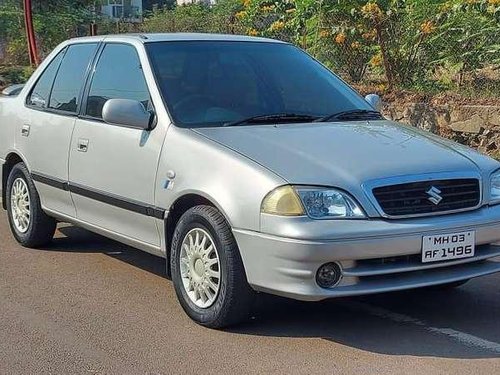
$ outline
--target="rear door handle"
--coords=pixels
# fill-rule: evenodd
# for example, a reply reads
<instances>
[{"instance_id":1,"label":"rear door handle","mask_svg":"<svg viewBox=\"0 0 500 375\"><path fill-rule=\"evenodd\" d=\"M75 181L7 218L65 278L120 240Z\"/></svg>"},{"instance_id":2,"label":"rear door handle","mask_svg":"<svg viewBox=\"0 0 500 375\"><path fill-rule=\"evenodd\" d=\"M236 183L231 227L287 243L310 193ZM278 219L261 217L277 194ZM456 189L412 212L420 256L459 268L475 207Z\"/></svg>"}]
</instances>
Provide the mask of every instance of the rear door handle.
<instances>
[{"instance_id":1,"label":"rear door handle","mask_svg":"<svg viewBox=\"0 0 500 375\"><path fill-rule=\"evenodd\" d=\"M26 124L25 123L22 127L21 131L21 135L25 137L28 137L30 133L30 125Z\"/></svg>"},{"instance_id":2,"label":"rear door handle","mask_svg":"<svg viewBox=\"0 0 500 375\"><path fill-rule=\"evenodd\" d=\"M78 139L77 150L81 152L87 152L88 148L89 140L87 139Z\"/></svg>"}]
</instances>

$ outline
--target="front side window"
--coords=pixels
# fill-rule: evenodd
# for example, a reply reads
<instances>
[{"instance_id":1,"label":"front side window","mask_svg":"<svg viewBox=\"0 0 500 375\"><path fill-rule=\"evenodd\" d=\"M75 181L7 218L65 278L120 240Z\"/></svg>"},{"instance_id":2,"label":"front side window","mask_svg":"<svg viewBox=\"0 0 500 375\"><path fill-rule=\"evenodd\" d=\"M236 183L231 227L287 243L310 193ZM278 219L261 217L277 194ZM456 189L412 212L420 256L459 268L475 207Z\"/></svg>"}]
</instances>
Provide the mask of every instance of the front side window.
<instances>
[{"instance_id":1,"label":"front side window","mask_svg":"<svg viewBox=\"0 0 500 375\"><path fill-rule=\"evenodd\" d=\"M43 72L34 86L27 100L27 104L39 108L46 108L48 104L48 100L54 79L62 59L64 55L64 49L52 60Z\"/></svg>"},{"instance_id":2,"label":"front side window","mask_svg":"<svg viewBox=\"0 0 500 375\"><path fill-rule=\"evenodd\" d=\"M143 104L145 108L148 108L150 98L138 55L134 47L130 45L120 44L108 44L105 47L99 59L91 84L88 96L86 111L86 115L95 118L102 119L102 107L108 99L130 99L139 101Z\"/></svg>"},{"instance_id":3,"label":"front side window","mask_svg":"<svg viewBox=\"0 0 500 375\"><path fill-rule=\"evenodd\" d=\"M78 107L78 103L80 91L84 83L85 74L89 64L96 50L97 44L94 43L90 44L77 44L69 46L65 54L55 80L50 98L49 108L59 110L71 113L76 113Z\"/></svg>"},{"instance_id":4,"label":"front side window","mask_svg":"<svg viewBox=\"0 0 500 375\"><path fill-rule=\"evenodd\" d=\"M374 111L367 102L335 75L307 54L292 45L279 43L221 41L177 41L173 42L156 42L145 45L166 104L177 125L185 127L220 126L240 121L253 116L264 116L276 114L293 114L314 119L345 111Z\"/></svg>"}]
</instances>

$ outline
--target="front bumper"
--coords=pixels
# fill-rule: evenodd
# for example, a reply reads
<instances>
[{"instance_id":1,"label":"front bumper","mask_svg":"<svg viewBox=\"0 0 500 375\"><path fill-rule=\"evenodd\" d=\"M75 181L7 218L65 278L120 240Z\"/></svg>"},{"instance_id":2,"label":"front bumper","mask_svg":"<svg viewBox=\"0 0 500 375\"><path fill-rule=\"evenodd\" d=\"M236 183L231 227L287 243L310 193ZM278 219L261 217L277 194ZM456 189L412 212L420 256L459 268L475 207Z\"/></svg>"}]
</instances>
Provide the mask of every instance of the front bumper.
<instances>
[{"instance_id":1,"label":"front bumper","mask_svg":"<svg viewBox=\"0 0 500 375\"><path fill-rule=\"evenodd\" d=\"M249 283L254 289L300 300L320 300L333 297L350 296L400 290L440 284L477 277L500 271L500 244L492 245L500 240L500 205L463 213L415 219L395 220L376 219L353 221L313 221L305 219L291 220L287 218L263 217L263 228L272 228L277 235L234 229L233 232L239 246ZM476 253L474 257L457 260L432 263L420 263L422 236L476 230ZM336 287L328 289L322 288L316 284L315 275L321 264L337 261L343 269L342 279Z\"/></svg>"}]
</instances>

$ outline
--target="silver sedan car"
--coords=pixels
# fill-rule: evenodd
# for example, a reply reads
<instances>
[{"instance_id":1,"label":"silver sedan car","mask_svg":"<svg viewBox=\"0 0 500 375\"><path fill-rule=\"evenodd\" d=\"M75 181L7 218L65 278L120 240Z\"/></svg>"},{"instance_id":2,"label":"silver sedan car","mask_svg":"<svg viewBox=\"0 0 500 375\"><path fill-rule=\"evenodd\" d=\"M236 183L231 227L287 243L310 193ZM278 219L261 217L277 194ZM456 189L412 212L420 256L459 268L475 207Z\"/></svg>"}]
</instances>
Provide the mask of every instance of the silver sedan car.
<instances>
[{"instance_id":1,"label":"silver sedan car","mask_svg":"<svg viewBox=\"0 0 500 375\"><path fill-rule=\"evenodd\" d=\"M152 34L90 37L70 40L59 45L24 86L8 89L0 99L0 158L3 198L14 237L25 246L48 246L58 222L68 222L165 258L180 303L190 317L204 326L221 327L246 319L258 291L309 301L440 285L454 288L470 279L500 271L500 247L493 244L500 240L500 163L473 150L412 127L386 120L380 113L378 96L362 97L327 68L295 46L279 41L250 37L201 34Z\"/></svg>"}]
</instances>

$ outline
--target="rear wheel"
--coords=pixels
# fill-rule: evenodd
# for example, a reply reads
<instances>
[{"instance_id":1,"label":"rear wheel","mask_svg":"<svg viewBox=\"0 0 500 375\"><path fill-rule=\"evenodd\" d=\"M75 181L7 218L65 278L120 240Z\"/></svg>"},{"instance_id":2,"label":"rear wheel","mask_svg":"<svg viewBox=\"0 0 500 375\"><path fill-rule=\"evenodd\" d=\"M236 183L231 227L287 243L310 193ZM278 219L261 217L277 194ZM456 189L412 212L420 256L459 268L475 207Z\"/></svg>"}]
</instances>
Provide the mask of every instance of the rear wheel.
<instances>
[{"instance_id":1,"label":"rear wheel","mask_svg":"<svg viewBox=\"0 0 500 375\"><path fill-rule=\"evenodd\" d=\"M171 264L172 278L177 296L184 310L193 320L202 325L213 328L220 328L240 322L248 317L252 303L254 293L248 284L239 251L230 227L218 210L210 206L197 206L188 210L180 219L175 229L172 244L170 260Z\"/></svg>"},{"instance_id":2,"label":"rear wheel","mask_svg":"<svg viewBox=\"0 0 500 375\"><path fill-rule=\"evenodd\" d=\"M29 173L24 163L18 163L12 169L7 180L6 203L10 227L13 234L17 241L22 245L28 247L37 247L45 245L52 240L56 227L56 221L52 218L45 214L41 207L40 199Z\"/></svg>"}]
</instances>

